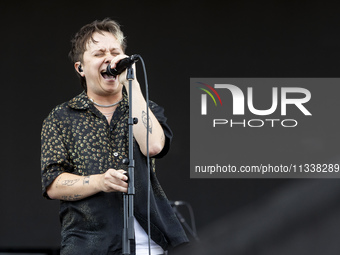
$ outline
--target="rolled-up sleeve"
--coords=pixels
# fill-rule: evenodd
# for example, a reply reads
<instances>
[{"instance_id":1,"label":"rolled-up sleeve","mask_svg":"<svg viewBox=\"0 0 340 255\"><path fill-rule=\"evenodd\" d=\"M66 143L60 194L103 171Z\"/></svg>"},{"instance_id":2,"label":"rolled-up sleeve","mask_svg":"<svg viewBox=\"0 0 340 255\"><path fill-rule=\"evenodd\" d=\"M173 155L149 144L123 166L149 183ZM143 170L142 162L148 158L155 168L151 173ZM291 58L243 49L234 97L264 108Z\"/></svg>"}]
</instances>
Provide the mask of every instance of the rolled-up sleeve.
<instances>
[{"instance_id":1,"label":"rolled-up sleeve","mask_svg":"<svg viewBox=\"0 0 340 255\"><path fill-rule=\"evenodd\" d=\"M165 137L165 144L161 152L154 156L152 157L157 158L161 158L165 156L168 152L170 148L171 143L173 136L173 134L170 128L167 123L167 119L164 114L164 108L158 105L152 101L150 101L149 105L151 110L157 119L161 126L162 126Z\"/></svg>"},{"instance_id":2,"label":"rolled-up sleeve","mask_svg":"<svg viewBox=\"0 0 340 255\"><path fill-rule=\"evenodd\" d=\"M66 171L71 173L72 166L69 160L69 156L67 150L63 141L62 133L58 119L53 111L48 117L44 120L41 133L41 170L42 192L44 197L49 198L46 191L48 186L54 181L57 176Z\"/></svg>"}]
</instances>

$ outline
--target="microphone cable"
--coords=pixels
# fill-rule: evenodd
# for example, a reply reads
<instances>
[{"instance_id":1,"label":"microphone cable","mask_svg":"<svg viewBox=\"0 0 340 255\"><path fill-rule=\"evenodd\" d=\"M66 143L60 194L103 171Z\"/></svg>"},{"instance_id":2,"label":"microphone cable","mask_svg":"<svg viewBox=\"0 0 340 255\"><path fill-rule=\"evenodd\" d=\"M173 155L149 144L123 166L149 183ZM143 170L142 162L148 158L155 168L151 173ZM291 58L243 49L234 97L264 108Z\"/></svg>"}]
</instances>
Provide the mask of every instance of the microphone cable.
<instances>
[{"instance_id":1,"label":"microphone cable","mask_svg":"<svg viewBox=\"0 0 340 255\"><path fill-rule=\"evenodd\" d=\"M145 64L143 58L139 55L138 54L138 58L142 64L144 77L145 87L146 110L146 120L147 118L146 125L146 142L147 156L146 154L147 160L147 170L148 174L147 193L147 211L148 233L148 247L149 255L151 255L151 226L150 222L151 222L150 216L150 212L151 202L150 203L151 197L151 172L150 165L149 144L149 95L148 82Z\"/></svg>"}]
</instances>

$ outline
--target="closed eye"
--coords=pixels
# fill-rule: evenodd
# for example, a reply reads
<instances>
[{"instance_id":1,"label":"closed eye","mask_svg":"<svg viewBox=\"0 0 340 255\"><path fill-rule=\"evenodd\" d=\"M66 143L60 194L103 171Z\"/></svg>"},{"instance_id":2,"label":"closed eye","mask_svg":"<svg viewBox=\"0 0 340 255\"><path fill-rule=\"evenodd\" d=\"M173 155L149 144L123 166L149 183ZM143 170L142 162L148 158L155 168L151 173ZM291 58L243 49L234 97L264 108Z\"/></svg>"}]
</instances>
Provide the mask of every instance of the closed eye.
<instances>
[{"instance_id":1,"label":"closed eye","mask_svg":"<svg viewBox=\"0 0 340 255\"><path fill-rule=\"evenodd\" d=\"M99 53L95 53L94 56L99 57L104 55L104 53L102 52L97 52Z\"/></svg>"},{"instance_id":2,"label":"closed eye","mask_svg":"<svg viewBox=\"0 0 340 255\"><path fill-rule=\"evenodd\" d=\"M110 53L114 56L117 56L121 54L118 52L112 52Z\"/></svg>"}]
</instances>

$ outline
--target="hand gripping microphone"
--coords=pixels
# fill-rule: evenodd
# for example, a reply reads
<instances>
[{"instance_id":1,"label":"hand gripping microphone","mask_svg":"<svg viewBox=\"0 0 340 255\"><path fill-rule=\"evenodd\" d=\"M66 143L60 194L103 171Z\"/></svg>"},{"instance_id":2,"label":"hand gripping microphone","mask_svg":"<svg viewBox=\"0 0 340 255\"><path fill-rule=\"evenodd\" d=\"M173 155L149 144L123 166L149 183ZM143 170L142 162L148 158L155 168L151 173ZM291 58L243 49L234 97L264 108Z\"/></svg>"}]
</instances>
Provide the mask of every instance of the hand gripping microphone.
<instances>
[{"instance_id":1,"label":"hand gripping microphone","mask_svg":"<svg viewBox=\"0 0 340 255\"><path fill-rule=\"evenodd\" d=\"M110 75L115 76L121 74L125 69L129 67L134 63L138 61L139 55L137 54L135 54L131 56L123 59L121 60L117 63L115 68L111 69L111 65L109 64L107 67L106 72Z\"/></svg>"}]
</instances>

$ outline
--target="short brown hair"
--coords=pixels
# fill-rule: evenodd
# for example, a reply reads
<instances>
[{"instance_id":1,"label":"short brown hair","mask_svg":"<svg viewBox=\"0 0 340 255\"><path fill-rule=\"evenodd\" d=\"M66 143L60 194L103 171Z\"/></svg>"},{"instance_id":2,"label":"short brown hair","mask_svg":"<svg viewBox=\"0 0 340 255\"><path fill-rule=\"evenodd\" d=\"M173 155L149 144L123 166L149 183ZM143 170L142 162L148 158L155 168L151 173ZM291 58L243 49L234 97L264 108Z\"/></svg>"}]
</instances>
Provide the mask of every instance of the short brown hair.
<instances>
[{"instance_id":1,"label":"short brown hair","mask_svg":"<svg viewBox=\"0 0 340 255\"><path fill-rule=\"evenodd\" d=\"M78 61L83 62L83 55L86 50L89 40L95 41L93 38L93 33L97 32L102 34L103 31L108 32L114 35L116 39L120 42L123 53L127 47L126 40L122 31L121 31L119 23L109 18L104 18L106 19L100 21L98 20L94 21L91 23L84 26L76 33L74 37L71 41L71 49L69 53L69 56L73 64ZM86 79L77 73L80 78L81 86L87 91L86 83Z\"/></svg>"}]
</instances>

